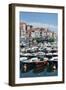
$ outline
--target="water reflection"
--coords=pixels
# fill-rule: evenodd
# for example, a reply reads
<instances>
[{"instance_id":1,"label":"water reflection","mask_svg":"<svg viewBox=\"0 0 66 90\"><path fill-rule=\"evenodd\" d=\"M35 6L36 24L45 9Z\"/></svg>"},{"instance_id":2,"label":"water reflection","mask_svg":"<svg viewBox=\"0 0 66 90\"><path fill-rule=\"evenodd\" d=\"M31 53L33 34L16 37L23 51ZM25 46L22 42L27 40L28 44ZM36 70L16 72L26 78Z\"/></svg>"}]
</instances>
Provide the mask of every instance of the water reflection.
<instances>
[{"instance_id":1,"label":"water reflection","mask_svg":"<svg viewBox=\"0 0 66 90\"><path fill-rule=\"evenodd\" d=\"M20 72L20 78L27 77L25 78L30 77L40 77L53 76L57 76L58 74L58 70L57 63L56 62L52 63L54 62L50 62L45 65L43 64L38 64L38 65L34 63L32 64L26 64L22 63L20 69L21 67ZM43 66L42 67L42 65L43 65Z\"/></svg>"}]
</instances>

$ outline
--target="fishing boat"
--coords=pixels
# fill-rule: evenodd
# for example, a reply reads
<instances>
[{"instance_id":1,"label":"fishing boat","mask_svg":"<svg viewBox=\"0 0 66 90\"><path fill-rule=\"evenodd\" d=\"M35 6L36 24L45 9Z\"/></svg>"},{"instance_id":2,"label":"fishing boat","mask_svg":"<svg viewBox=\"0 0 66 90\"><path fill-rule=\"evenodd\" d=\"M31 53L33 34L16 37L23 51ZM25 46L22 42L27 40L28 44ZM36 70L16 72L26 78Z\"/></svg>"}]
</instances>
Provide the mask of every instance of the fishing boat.
<instances>
[{"instance_id":1,"label":"fishing boat","mask_svg":"<svg viewBox=\"0 0 66 90\"><path fill-rule=\"evenodd\" d=\"M38 58L32 58L31 61L32 61L34 66L33 71L34 72L36 73L37 72L43 71L45 68L47 64L48 58L45 58L42 60Z\"/></svg>"},{"instance_id":2,"label":"fishing boat","mask_svg":"<svg viewBox=\"0 0 66 90\"><path fill-rule=\"evenodd\" d=\"M23 72L27 72L33 69L34 72L38 72L43 71L47 64L48 58L44 58L42 61L41 59L36 57L34 58L29 59L26 57L21 57L20 60L20 71Z\"/></svg>"}]
</instances>

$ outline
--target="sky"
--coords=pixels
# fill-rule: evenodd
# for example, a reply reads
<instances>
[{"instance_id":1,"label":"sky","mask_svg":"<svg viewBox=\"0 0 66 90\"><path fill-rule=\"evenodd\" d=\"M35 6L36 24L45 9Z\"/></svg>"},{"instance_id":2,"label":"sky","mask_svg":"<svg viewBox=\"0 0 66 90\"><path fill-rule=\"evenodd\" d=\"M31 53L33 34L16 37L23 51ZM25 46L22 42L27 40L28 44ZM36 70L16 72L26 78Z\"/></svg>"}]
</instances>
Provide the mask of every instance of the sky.
<instances>
[{"instance_id":1,"label":"sky","mask_svg":"<svg viewBox=\"0 0 66 90\"><path fill-rule=\"evenodd\" d=\"M20 12L20 21L26 22L27 24L31 24L31 25L39 27L44 27L42 26L46 27L50 27L48 28L53 29L56 31L57 31L58 21L58 17L57 13L45 13L31 12Z\"/></svg>"}]
</instances>

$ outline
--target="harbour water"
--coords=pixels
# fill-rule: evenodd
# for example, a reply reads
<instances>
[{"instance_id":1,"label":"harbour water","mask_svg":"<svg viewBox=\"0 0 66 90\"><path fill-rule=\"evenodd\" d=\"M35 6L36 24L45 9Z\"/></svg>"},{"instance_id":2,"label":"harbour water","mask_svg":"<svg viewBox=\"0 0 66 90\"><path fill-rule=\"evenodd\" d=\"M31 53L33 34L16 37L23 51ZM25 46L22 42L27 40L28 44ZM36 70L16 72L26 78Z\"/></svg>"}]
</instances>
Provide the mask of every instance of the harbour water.
<instances>
[{"instance_id":1,"label":"harbour water","mask_svg":"<svg viewBox=\"0 0 66 90\"><path fill-rule=\"evenodd\" d=\"M47 69L43 70L44 71L37 73L39 72L35 72L34 74L33 70L31 70L28 72L24 73L20 72L20 78L24 78L33 77L44 77L53 76L57 76L58 74L58 70L52 71L47 71Z\"/></svg>"}]
</instances>

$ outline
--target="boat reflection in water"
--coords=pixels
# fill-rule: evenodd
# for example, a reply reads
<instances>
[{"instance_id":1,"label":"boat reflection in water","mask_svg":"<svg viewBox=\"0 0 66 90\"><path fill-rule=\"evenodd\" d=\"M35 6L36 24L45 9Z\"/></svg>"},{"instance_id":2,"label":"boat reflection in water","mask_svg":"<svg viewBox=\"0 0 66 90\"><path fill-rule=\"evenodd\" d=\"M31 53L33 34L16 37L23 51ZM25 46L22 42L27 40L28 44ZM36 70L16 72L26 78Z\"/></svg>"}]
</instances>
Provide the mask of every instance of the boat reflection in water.
<instances>
[{"instance_id":1,"label":"boat reflection in water","mask_svg":"<svg viewBox=\"0 0 66 90\"><path fill-rule=\"evenodd\" d=\"M30 71L32 68L33 70L33 64L29 59L28 61L27 57L22 57L20 60L20 71L24 73Z\"/></svg>"},{"instance_id":2,"label":"boat reflection in water","mask_svg":"<svg viewBox=\"0 0 66 90\"><path fill-rule=\"evenodd\" d=\"M54 71L58 69L58 57L53 57L48 61L48 65L47 70L49 72Z\"/></svg>"},{"instance_id":3,"label":"boat reflection in water","mask_svg":"<svg viewBox=\"0 0 66 90\"><path fill-rule=\"evenodd\" d=\"M32 71L32 73L39 73L44 71L45 70L48 72L53 72L57 70L58 66L57 64L58 64L56 59L58 58L53 58L49 60L48 58L44 58L44 60L40 60L39 58L32 58L28 60L28 58L26 57L22 57L20 61L20 69L21 73L25 73L30 72L31 69Z\"/></svg>"},{"instance_id":4,"label":"boat reflection in water","mask_svg":"<svg viewBox=\"0 0 66 90\"><path fill-rule=\"evenodd\" d=\"M48 58L44 58L43 62L42 60L41 62L39 58L32 58L28 60L27 57L22 57L20 61L20 68L21 72L27 72L33 69L34 73L36 71L40 71L44 70L44 69L46 66L48 62Z\"/></svg>"}]
</instances>

